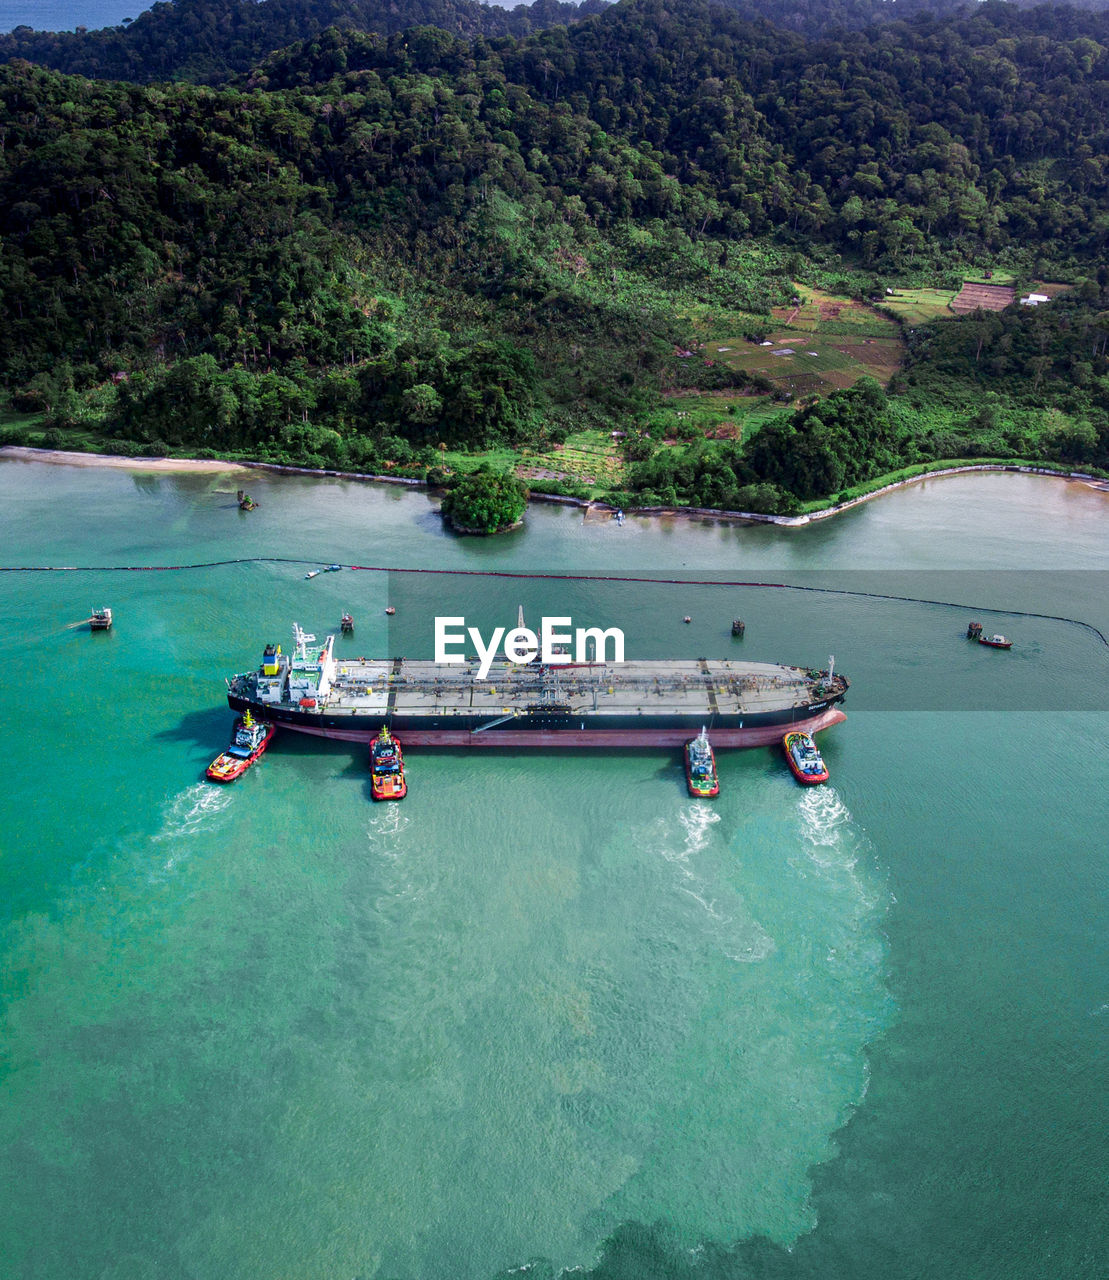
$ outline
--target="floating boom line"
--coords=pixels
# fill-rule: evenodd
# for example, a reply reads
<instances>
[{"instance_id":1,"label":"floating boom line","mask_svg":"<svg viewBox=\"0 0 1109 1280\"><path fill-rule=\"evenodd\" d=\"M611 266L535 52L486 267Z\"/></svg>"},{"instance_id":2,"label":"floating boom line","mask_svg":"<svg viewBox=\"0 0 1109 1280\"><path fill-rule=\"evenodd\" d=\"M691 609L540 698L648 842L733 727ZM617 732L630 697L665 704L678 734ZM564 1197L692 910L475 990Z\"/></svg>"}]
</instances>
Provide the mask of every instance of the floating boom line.
<instances>
[{"instance_id":1,"label":"floating boom line","mask_svg":"<svg viewBox=\"0 0 1109 1280\"><path fill-rule=\"evenodd\" d=\"M917 604L1004 616L1054 621L1082 628L1094 634L1102 644L1109 648L1109 638L1095 625L1080 619L1040 612L851 589L765 581L659 577L627 575L536 572L500 570L352 565L340 566L355 571L391 574L473 576L516 580L606 582L664 585L768 589ZM0 566L0 573L42 573L183 572L247 564L287 564L299 566L317 564L319 560L287 557L257 556L176 565Z\"/></svg>"}]
</instances>

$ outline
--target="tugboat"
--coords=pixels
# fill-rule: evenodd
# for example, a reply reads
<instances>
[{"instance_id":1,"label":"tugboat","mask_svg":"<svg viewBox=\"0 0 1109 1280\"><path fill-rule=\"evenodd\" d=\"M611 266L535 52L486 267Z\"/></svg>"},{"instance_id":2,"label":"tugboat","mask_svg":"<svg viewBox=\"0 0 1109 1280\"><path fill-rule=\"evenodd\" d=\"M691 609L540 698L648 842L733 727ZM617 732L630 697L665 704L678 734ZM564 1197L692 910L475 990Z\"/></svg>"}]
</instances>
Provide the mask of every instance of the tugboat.
<instances>
[{"instance_id":1,"label":"tugboat","mask_svg":"<svg viewBox=\"0 0 1109 1280\"><path fill-rule=\"evenodd\" d=\"M352 634L354 630L354 623L353 616L349 613L343 613L341 620L341 632L345 634Z\"/></svg>"},{"instance_id":2,"label":"tugboat","mask_svg":"<svg viewBox=\"0 0 1109 1280\"><path fill-rule=\"evenodd\" d=\"M398 800L404 798L407 792L402 753L400 743L390 735L387 726L383 725L379 735L372 743L370 755L372 796L375 801Z\"/></svg>"},{"instance_id":3,"label":"tugboat","mask_svg":"<svg viewBox=\"0 0 1109 1280\"><path fill-rule=\"evenodd\" d=\"M223 783L231 782L237 778L264 753L276 731L273 724L254 720L248 709L235 723L230 744L226 751L218 756L207 769L206 776L213 781Z\"/></svg>"},{"instance_id":4,"label":"tugboat","mask_svg":"<svg viewBox=\"0 0 1109 1280\"><path fill-rule=\"evenodd\" d=\"M112 613L111 609L107 607L92 609L89 620L90 630L94 631L103 630L109 630L112 625Z\"/></svg>"},{"instance_id":5,"label":"tugboat","mask_svg":"<svg viewBox=\"0 0 1109 1280\"><path fill-rule=\"evenodd\" d=\"M787 762L796 780L805 785L813 785L828 781L829 773L812 737L808 733L796 731L785 734L783 741Z\"/></svg>"},{"instance_id":6,"label":"tugboat","mask_svg":"<svg viewBox=\"0 0 1109 1280\"><path fill-rule=\"evenodd\" d=\"M742 619L734 618L731 624L731 635L735 638L743 638L745 631L745 623Z\"/></svg>"},{"instance_id":7,"label":"tugboat","mask_svg":"<svg viewBox=\"0 0 1109 1280\"><path fill-rule=\"evenodd\" d=\"M708 740L704 726L699 736L687 742L684 749L687 785L690 795L699 798L708 798L718 796L720 787L715 767L714 753Z\"/></svg>"},{"instance_id":8,"label":"tugboat","mask_svg":"<svg viewBox=\"0 0 1109 1280\"><path fill-rule=\"evenodd\" d=\"M978 643L990 647L1007 650L1011 648L1012 641L1001 635L988 636L982 635L977 637Z\"/></svg>"}]
</instances>

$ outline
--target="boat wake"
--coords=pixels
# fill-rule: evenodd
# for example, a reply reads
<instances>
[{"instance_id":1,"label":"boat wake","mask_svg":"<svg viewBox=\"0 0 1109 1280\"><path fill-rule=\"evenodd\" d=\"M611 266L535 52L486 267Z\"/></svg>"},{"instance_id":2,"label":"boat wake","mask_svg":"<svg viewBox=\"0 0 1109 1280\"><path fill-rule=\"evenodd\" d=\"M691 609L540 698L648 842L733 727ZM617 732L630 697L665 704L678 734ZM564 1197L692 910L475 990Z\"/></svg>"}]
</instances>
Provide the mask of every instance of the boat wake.
<instances>
[{"instance_id":1,"label":"boat wake","mask_svg":"<svg viewBox=\"0 0 1109 1280\"><path fill-rule=\"evenodd\" d=\"M153 838L163 841L197 833L209 825L214 817L224 811L231 803L232 795L227 787L206 783L196 783L172 799L163 820L163 829Z\"/></svg>"},{"instance_id":2,"label":"boat wake","mask_svg":"<svg viewBox=\"0 0 1109 1280\"><path fill-rule=\"evenodd\" d=\"M856 894L863 909L869 911L878 906L879 898L855 871L866 839L857 828L849 810L834 788L825 785L807 789L798 803L802 839L800 851L806 866L829 880L845 880Z\"/></svg>"},{"instance_id":3,"label":"boat wake","mask_svg":"<svg viewBox=\"0 0 1109 1280\"><path fill-rule=\"evenodd\" d=\"M372 837L390 837L398 835L409 826L411 820L398 803L375 804L366 833ZM387 847L381 849L385 857L399 857L399 850Z\"/></svg>"},{"instance_id":4,"label":"boat wake","mask_svg":"<svg viewBox=\"0 0 1109 1280\"><path fill-rule=\"evenodd\" d=\"M712 827L720 821L720 815L717 809L705 800L692 803L678 813L679 821L685 832L685 840L681 848L669 851L663 849L663 856L676 863L687 863L692 856L706 848L710 840Z\"/></svg>"},{"instance_id":5,"label":"boat wake","mask_svg":"<svg viewBox=\"0 0 1109 1280\"><path fill-rule=\"evenodd\" d=\"M162 828L152 839L157 843L171 842L191 837L212 829L218 816L228 808L233 798L227 787L205 782L194 784L170 800L163 818ZM181 857L181 852L174 852L166 862L162 870L169 872L175 868Z\"/></svg>"},{"instance_id":6,"label":"boat wake","mask_svg":"<svg viewBox=\"0 0 1109 1280\"><path fill-rule=\"evenodd\" d=\"M832 849L842 846L843 829L850 824L851 814L833 787L825 785L807 789L802 795L799 806L802 822L804 837L814 849Z\"/></svg>"},{"instance_id":7,"label":"boat wake","mask_svg":"<svg viewBox=\"0 0 1109 1280\"><path fill-rule=\"evenodd\" d=\"M679 812L678 818L685 835L680 845L663 837L657 849L662 857L678 870L678 892L695 901L709 922L709 928L727 957L739 963L755 963L768 957L776 948L773 939L748 913L740 895L728 885L716 890L692 869L692 860L709 846L714 825L721 821L720 811L706 801L695 801Z\"/></svg>"}]
</instances>

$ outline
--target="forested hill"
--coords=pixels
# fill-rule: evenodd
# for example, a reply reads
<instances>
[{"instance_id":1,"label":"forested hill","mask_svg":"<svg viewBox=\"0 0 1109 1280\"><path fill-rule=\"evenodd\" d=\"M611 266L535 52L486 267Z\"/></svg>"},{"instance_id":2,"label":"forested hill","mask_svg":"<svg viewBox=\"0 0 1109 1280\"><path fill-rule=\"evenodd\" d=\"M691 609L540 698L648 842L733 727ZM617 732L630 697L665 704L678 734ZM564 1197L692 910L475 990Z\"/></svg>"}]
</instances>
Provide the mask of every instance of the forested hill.
<instances>
[{"instance_id":1,"label":"forested hill","mask_svg":"<svg viewBox=\"0 0 1109 1280\"><path fill-rule=\"evenodd\" d=\"M470 44L427 29L390 38L333 34L271 56L249 82L257 88L357 94L363 124L384 110L396 127L378 132L357 178L406 172L408 215L424 222L454 215L475 171L465 158L480 137L482 171L505 190L525 199L576 200L597 225L661 218L695 234L739 236L785 228L896 268L935 248L936 236L969 252L1012 244L1088 259L1104 250L1109 232L1109 16L987 3L968 19L924 20L813 42L693 1L678 9L660 0L626 0L600 16L518 41ZM339 132L349 147L356 123L348 116ZM352 168L348 159L334 171L341 189Z\"/></svg>"},{"instance_id":2,"label":"forested hill","mask_svg":"<svg viewBox=\"0 0 1109 1280\"><path fill-rule=\"evenodd\" d=\"M274 50L313 37L329 27L386 34L417 25L432 25L458 35L522 35L602 9L607 0L584 0L581 5L561 0L536 0L532 6L521 4L512 10L472 0L292 0L160 0L131 24L101 30L53 33L21 28L0 36L0 62L20 57L62 71L93 77L143 83L179 79L216 85L244 72Z\"/></svg>"},{"instance_id":3,"label":"forested hill","mask_svg":"<svg viewBox=\"0 0 1109 1280\"><path fill-rule=\"evenodd\" d=\"M876 25L913 20L920 17L939 18L972 15L982 0L718 0L722 5L749 18L761 18L784 30L791 30L810 37L859 30ZM1067 7L1097 12L1109 9L1109 0L1066 0ZM1016 7L1028 9L1039 7L1044 0L1014 0Z\"/></svg>"},{"instance_id":4,"label":"forested hill","mask_svg":"<svg viewBox=\"0 0 1109 1280\"><path fill-rule=\"evenodd\" d=\"M138 85L85 80L17 61L0 68L0 371L21 406L44 406L59 424L93 412L124 434L157 431L155 442L293 452L297 432L316 441L309 455L358 463L411 446L522 440L552 424L623 423L656 400L684 336L678 318L725 308L763 317L815 271L853 291L874 293L880 273L949 272L984 258L1028 276L1051 270L1091 284L1091 308L1105 289L1097 273L1109 243L1109 18L1067 9L1022 11L991 2L965 18L911 21L813 41L696 1L624 0L594 16L527 36L465 39L428 25L387 36L330 30L270 57L234 86ZM1090 364L1088 386L1101 387L1105 351L1090 337L1091 352L1060 354ZM715 386L744 386L707 366L697 376ZM1035 376L1035 394L1052 383L1046 365Z\"/></svg>"},{"instance_id":5,"label":"forested hill","mask_svg":"<svg viewBox=\"0 0 1109 1280\"><path fill-rule=\"evenodd\" d=\"M59 70L91 77L145 83L181 79L195 83L222 84L244 73L275 50L313 38L331 26L345 31L388 34L424 24L461 36L523 36L602 11L610 0L539 0L510 9L477 0L263 0L161 0L130 24L101 30L53 33L21 28L0 36L0 61L21 58ZM745 19L759 21L812 38L925 17L973 16L980 0L718 0ZM1068 7L1091 11L1109 9L1109 0L1068 0ZM1020 8L1035 8L1040 0L1016 0ZM680 16L685 0L675 0L670 9Z\"/></svg>"}]
</instances>

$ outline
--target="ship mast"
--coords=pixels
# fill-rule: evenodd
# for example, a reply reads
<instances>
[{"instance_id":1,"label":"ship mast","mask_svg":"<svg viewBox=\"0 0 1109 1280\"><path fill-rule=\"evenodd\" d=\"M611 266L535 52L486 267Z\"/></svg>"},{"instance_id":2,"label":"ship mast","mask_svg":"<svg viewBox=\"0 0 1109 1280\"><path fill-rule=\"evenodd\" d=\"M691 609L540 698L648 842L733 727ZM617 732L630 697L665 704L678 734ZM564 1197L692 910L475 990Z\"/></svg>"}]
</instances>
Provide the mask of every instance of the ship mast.
<instances>
[{"instance_id":1,"label":"ship mast","mask_svg":"<svg viewBox=\"0 0 1109 1280\"><path fill-rule=\"evenodd\" d=\"M293 622L294 648L294 657L302 661L308 662L307 645L316 641L316 636L303 631L297 622Z\"/></svg>"}]
</instances>

